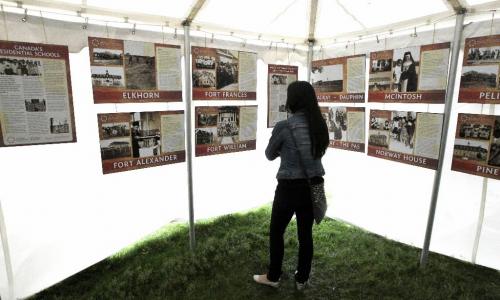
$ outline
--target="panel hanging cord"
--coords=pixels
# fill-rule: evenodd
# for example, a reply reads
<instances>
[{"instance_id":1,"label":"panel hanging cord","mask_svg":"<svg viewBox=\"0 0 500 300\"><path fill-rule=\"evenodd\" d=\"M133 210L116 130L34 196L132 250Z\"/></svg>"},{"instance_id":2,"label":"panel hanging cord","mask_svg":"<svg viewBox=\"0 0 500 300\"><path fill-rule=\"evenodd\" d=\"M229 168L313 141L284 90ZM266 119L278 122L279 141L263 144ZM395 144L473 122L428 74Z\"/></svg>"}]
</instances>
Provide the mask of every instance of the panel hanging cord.
<instances>
[{"instance_id":1,"label":"panel hanging cord","mask_svg":"<svg viewBox=\"0 0 500 300\"><path fill-rule=\"evenodd\" d=\"M8 29L7 26L6 15L5 13L3 4L0 5L2 14L3 22L4 27L5 31L6 40L9 41Z\"/></svg>"},{"instance_id":2,"label":"panel hanging cord","mask_svg":"<svg viewBox=\"0 0 500 300\"><path fill-rule=\"evenodd\" d=\"M492 14L492 16L490 26L490 31L489 35L493 35L494 23L495 12L493 9Z\"/></svg>"},{"instance_id":3,"label":"panel hanging cord","mask_svg":"<svg viewBox=\"0 0 500 300\"><path fill-rule=\"evenodd\" d=\"M47 44L48 39L47 38L46 28L45 26L45 22L41 9L39 12L40 14L42 27L43 29L44 38L44 42Z\"/></svg>"}]
</instances>

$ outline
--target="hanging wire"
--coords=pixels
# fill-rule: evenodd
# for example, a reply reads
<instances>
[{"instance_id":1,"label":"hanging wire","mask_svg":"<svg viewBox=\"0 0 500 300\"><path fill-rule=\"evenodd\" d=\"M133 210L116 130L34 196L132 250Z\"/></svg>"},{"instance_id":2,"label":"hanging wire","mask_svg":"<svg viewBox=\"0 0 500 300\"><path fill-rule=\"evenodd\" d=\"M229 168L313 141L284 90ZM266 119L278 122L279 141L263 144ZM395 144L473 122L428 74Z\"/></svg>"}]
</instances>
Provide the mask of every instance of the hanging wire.
<instances>
[{"instance_id":1,"label":"hanging wire","mask_svg":"<svg viewBox=\"0 0 500 300\"><path fill-rule=\"evenodd\" d=\"M42 14L42 12L40 9L39 13L40 13L42 28L43 28L44 40L45 43L49 43L46 41L48 41L47 36L45 24L44 18Z\"/></svg>"},{"instance_id":2,"label":"hanging wire","mask_svg":"<svg viewBox=\"0 0 500 300\"><path fill-rule=\"evenodd\" d=\"M353 44L353 53L355 56L356 52L356 41L354 41Z\"/></svg>"},{"instance_id":3,"label":"hanging wire","mask_svg":"<svg viewBox=\"0 0 500 300\"><path fill-rule=\"evenodd\" d=\"M490 34L488 35L492 35L493 33L494 25L494 21L495 11L492 11L492 15L490 27Z\"/></svg>"},{"instance_id":4,"label":"hanging wire","mask_svg":"<svg viewBox=\"0 0 500 300\"><path fill-rule=\"evenodd\" d=\"M5 13L3 4L1 4L1 9L2 13L3 23L5 31L6 40L9 41L8 29L7 26L6 15Z\"/></svg>"},{"instance_id":5,"label":"hanging wire","mask_svg":"<svg viewBox=\"0 0 500 300\"><path fill-rule=\"evenodd\" d=\"M162 24L161 28L162 36L162 43L165 44L165 36L164 27Z\"/></svg>"},{"instance_id":6,"label":"hanging wire","mask_svg":"<svg viewBox=\"0 0 500 300\"><path fill-rule=\"evenodd\" d=\"M106 35L108 39L109 37L109 32L108 23L106 20L105 25Z\"/></svg>"},{"instance_id":7,"label":"hanging wire","mask_svg":"<svg viewBox=\"0 0 500 300\"><path fill-rule=\"evenodd\" d=\"M436 25L436 23L434 23L433 26L432 42L433 45L435 42Z\"/></svg>"}]
</instances>

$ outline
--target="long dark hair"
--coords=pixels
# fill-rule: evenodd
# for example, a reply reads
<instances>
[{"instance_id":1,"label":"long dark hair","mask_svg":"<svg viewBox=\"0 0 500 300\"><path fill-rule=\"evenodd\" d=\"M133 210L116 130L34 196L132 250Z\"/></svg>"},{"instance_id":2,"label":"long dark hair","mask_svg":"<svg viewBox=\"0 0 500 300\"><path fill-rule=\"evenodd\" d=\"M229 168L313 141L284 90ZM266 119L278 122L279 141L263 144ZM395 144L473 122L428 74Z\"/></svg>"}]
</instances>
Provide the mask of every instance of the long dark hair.
<instances>
[{"instance_id":1,"label":"long dark hair","mask_svg":"<svg viewBox=\"0 0 500 300\"><path fill-rule=\"evenodd\" d=\"M325 121L323 118L319 108L315 92L311 84L305 81L295 81L288 85L286 107L292 114L298 111L302 111L305 113L309 128L309 132L311 141L311 151L314 159L319 159L324 155L329 143L329 138L328 129Z\"/></svg>"}]
</instances>

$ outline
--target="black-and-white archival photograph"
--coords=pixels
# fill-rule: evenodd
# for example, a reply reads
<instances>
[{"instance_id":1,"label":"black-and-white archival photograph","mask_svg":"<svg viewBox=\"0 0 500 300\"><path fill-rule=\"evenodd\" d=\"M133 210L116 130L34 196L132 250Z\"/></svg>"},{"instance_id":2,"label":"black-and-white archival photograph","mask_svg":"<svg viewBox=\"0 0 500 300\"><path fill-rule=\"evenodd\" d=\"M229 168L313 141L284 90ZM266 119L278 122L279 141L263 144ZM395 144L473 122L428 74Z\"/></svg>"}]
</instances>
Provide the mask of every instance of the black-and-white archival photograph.
<instances>
[{"instance_id":1,"label":"black-and-white archival photograph","mask_svg":"<svg viewBox=\"0 0 500 300\"><path fill-rule=\"evenodd\" d=\"M493 46L491 47L469 48L466 55L468 64L483 64L500 63L500 46Z\"/></svg>"},{"instance_id":2,"label":"black-and-white archival photograph","mask_svg":"<svg viewBox=\"0 0 500 300\"><path fill-rule=\"evenodd\" d=\"M26 76L42 76L42 66L41 61L37 60L16 58L0 57L0 75Z\"/></svg>"},{"instance_id":3,"label":"black-and-white archival photograph","mask_svg":"<svg viewBox=\"0 0 500 300\"><path fill-rule=\"evenodd\" d=\"M338 64L336 65L329 65L317 67L313 67L311 75L312 84L315 89L320 92L343 92L343 64Z\"/></svg>"},{"instance_id":4,"label":"black-and-white archival photograph","mask_svg":"<svg viewBox=\"0 0 500 300\"><path fill-rule=\"evenodd\" d=\"M500 116L496 116L494 125L493 134L493 138L490 147L490 153L489 157L488 164L494 166L500 166Z\"/></svg>"},{"instance_id":5,"label":"black-and-white archival photograph","mask_svg":"<svg viewBox=\"0 0 500 300\"><path fill-rule=\"evenodd\" d=\"M161 120L159 112L141 112L139 113L132 113L131 131L132 151L132 157L136 158L141 157L147 157L156 156L161 154Z\"/></svg>"},{"instance_id":6,"label":"black-and-white archival photograph","mask_svg":"<svg viewBox=\"0 0 500 300\"><path fill-rule=\"evenodd\" d=\"M476 124L462 123L459 129L459 137L465 139L476 139L489 141L491 136L492 128L492 126L483 124Z\"/></svg>"},{"instance_id":7,"label":"black-and-white archival photograph","mask_svg":"<svg viewBox=\"0 0 500 300\"><path fill-rule=\"evenodd\" d=\"M382 73L370 74L369 79L369 91L376 92L390 91L392 78L391 77L391 73L389 72L380 72Z\"/></svg>"},{"instance_id":8,"label":"black-and-white archival photograph","mask_svg":"<svg viewBox=\"0 0 500 300\"><path fill-rule=\"evenodd\" d=\"M201 70L193 70L192 79L193 77L193 87L200 88L215 88L216 86L216 82L215 71Z\"/></svg>"},{"instance_id":9,"label":"black-and-white archival photograph","mask_svg":"<svg viewBox=\"0 0 500 300\"><path fill-rule=\"evenodd\" d=\"M454 156L456 156L463 160L471 160L481 162L486 162L488 155L488 142L478 141L474 140L456 139L454 147Z\"/></svg>"},{"instance_id":10,"label":"black-and-white archival photograph","mask_svg":"<svg viewBox=\"0 0 500 300\"><path fill-rule=\"evenodd\" d=\"M239 133L239 107L222 107L219 108L217 124L217 136L221 138L221 144L230 144L236 142L233 137L237 137Z\"/></svg>"},{"instance_id":11,"label":"black-and-white archival photograph","mask_svg":"<svg viewBox=\"0 0 500 300\"><path fill-rule=\"evenodd\" d=\"M44 99L26 99L25 102L25 108L27 112L46 112L46 100Z\"/></svg>"},{"instance_id":12,"label":"black-and-white archival photograph","mask_svg":"<svg viewBox=\"0 0 500 300\"><path fill-rule=\"evenodd\" d=\"M216 58L212 56L204 55L200 55L198 56L194 56L193 60L194 58L196 68L201 69L215 69L216 62Z\"/></svg>"},{"instance_id":13,"label":"black-and-white archival photograph","mask_svg":"<svg viewBox=\"0 0 500 300\"><path fill-rule=\"evenodd\" d=\"M368 144L374 146L388 148L389 143L390 129L390 120L386 118L372 117L370 120L370 126Z\"/></svg>"},{"instance_id":14,"label":"black-and-white archival photograph","mask_svg":"<svg viewBox=\"0 0 500 300\"><path fill-rule=\"evenodd\" d=\"M105 123L102 125L102 129L103 139L107 139L123 137L130 137L130 124L126 122L122 122L124 123Z\"/></svg>"},{"instance_id":15,"label":"black-and-white archival photograph","mask_svg":"<svg viewBox=\"0 0 500 300\"><path fill-rule=\"evenodd\" d=\"M153 43L149 43L134 41L124 41L125 63L126 89L132 89L147 90L156 89L156 81L155 52Z\"/></svg>"},{"instance_id":16,"label":"black-and-white archival photograph","mask_svg":"<svg viewBox=\"0 0 500 300\"><path fill-rule=\"evenodd\" d=\"M411 47L395 49L393 50L392 71L392 81L393 91L398 92L413 92L417 91L418 85L418 77L420 58L420 49L419 45L414 47Z\"/></svg>"},{"instance_id":17,"label":"black-and-white archival photograph","mask_svg":"<svg viewBox=\"0 0 500 300\"><path fill-rule=\"evenodd\" d=\"M218 116L217 114L204 113L200 113L198 116L197 125L200 127L210 127L217 126L217 122Z\"/></svg>"},{"instance_id":18,"label":"black-and-white archival photograph","mask_svg":"<svg viewBox=\"0 0 500 300\"><path fill-rule=\"evenodd\" d=\"M273 74L271 77L271 84L276 85L287 85L287 75L283 75Z\"/></svg>"},{"instance_id":19,"label":"black-and-white archival photograph","mask_svg":"<svg viewBox=\"0 0 500 300\"><path fill-rule=\"evenodd\" d=\"M53 117L52 116L49 120L49 125L50 133L53 134L62 134L69 133L70 127L70 126L67 119L65 118L61 119Z\"/></svg>"},{"instance_id":20,"label":"black-and-white archival photograph","mask_svg":"<svg viewBox=\"0 0 500 300\"><path fill-rule=\"evenodd\" d=\"M130 138L121 138L119 139L105 140L101 140L100 142L101 154L102 160L107 160L127 157L131 157L131 149Z\"/></svg>"},{"instance_id":21,"label":"black-and-white archival photograph","mask_svg":"<svg viewBox=\"0 0 500 300\"><path fill-rule=\"evenodd\" d=\"M92 52L93 59L93 63L101 65L119 66L123 65L123 51L121 50L115 49L93 48Z\"/></svg>"},{"instance_id":22,"label":"black-and-white archival photograph","mask_svg":"<svg viewBox=\"0 0 500 300\"><path fill-rule=\"evenodd\" d=\"M238 90L238 52L236 51L221 49L217 49L218 61L216 71L216 88L226 90Z\"/></svg>"},{"instance_id":23,"label":"black-and-white archival photograph","mask_svg":"<svg viewBox=\"0 0 500 300\"><path fill-rule=\"evenodd\" d=\"M93 86L97 87L120 88L124 88L124 72L122 67L113 67L95 66L91 66L91 73L92 82Z\"/></svg>"},{"instance_id":24,"label":"black-and-white archival photograph","mask_svg":"<svg viewBox=\"0 0 500 300\"><path fill-rule=\"evenodd\" d=\"M327 121L326 119L329 132L330 140L347 141L347 107L332 107L328 109Z\"/></svg>"},{"instance_id":25,"label":"black-and-white archival photograph","mask_svg":"<svg viewBox=\"0 0 500 300\"><path fill-rule=\"evenodd\" d=\"M372 60L371 63L371 68L370 73L389 72L391 71L392 63L392 59L380 59L378 60Z\"/></svg>"},{"instance_id":26,"label":"black-and-white archival photograph","mask_svg":"<svg viewBox=\"0 0 500 300\"><path fill-rule=\"evenodd\" d=\"M460 88L479 88L477 89L486 88L497 88L499 65L485 65L483 66L465 66L462 68L462 72L460 84Z\"/></svg>"},{"instance_id":27,"label":"black-and-white archival photograph","mask_svg":"<svg viewBox=\"0 0 500 300\"><path fill-rule=\"evenodd\" d=\"M196 145L213 144L217 143L216 142L217 134L217 127L212 127L210 128L196 129L195 132Z\"/></svg>"},{"instance_id":28,"label":"black-and-white archival photograph","mask_svg":"<svg viewBox=\"0 0 500 300\"><path fill-rule=\"evenodd\" d=\"M416 112L402 112L396 111L392 113L392 119L390 122L390 138L389 149L396 152L411 154L413 153L416 125Z\"/></svg>"}]
</instances>

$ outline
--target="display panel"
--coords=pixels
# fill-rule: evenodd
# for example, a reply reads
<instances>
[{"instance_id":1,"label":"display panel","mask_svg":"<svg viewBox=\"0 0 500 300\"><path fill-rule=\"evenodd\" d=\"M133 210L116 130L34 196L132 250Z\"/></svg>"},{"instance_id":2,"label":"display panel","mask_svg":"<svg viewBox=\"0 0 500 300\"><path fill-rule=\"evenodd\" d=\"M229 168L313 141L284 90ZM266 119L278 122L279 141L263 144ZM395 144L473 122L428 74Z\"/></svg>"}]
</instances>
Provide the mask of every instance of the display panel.
<instances>
[{"instance_id":1,"label":"display panel","mask_svg":"<svg viewBox=\"0 0 500 300\"><path fill-rule=\"evenodd\" d=\"M373 102L402 103L420 103L441 104L445 103L450 49L450 43L436 44L417 46L374 52L370 53L370 63L368 101Z\"/></svg>"},{"instance_id":2,"label":"display panel","mask_svg":"<svg viewBox=\"0 0 500 300\"><path fill-rule=\"evenodd\" d=\"M76 138L68 51L68 46L29 43L8 41L0 41L0 147L71 142L76 142Z\"/></svg>"},{"instance_id":3,"label":"display panel","mask_svg":"<svg viewBox=\"0 0 500 300\"><path fill-rule=\"evenodd\" d=\"M318 101L323 102L360 103L365 103L366 60L366 55L356 55L315 61L312 62L311 81L317 95Z\"/></svg>"},{"instance_id":4,"label":"display panel","mask_svg":"<svg viewBox=\"0 0 500 300\"><path fill-rule=\"evenodd\" d=\"M370 110L370 117L368 146L368 155L381 158L432 169L437 169L443 121L443 114L404 111Z\"/></svg>"},{"instance_id":5,"label":"display panel","mask_svg":"<svg viewBox=\"0 0 500 300\"><path fill-rule=\"evenodd\" d=\"M158 111L154 112L139 112L98 114L99 135L103 173L105 174L157 166L181 162L185 161L185 148L184 115L183 111Z\"/></svg>"},{"instance_id":6,"label":"display panel","mask_svg":"<svg viewBox=\"0 0 500 300\"><path fill-rule=\"evenodd\" d=\"M154 102L182 101L181 64L181 51L180 46L145 42L93 37L88 37L94 103L131 103Z\"/></svg>"},{"instance_id":7,"label":"display panel","mask_svg":"<svg viewBox=\"0 0 500 300\"><path fill-rule=\"evenodd\" d=\"M193 100L256 100L257 72L257 54L255 53L234 50L200 47L192 46L192 76Z\"/></svg>"},{"instance_id":8,"label":"display panel","mask_svg":"<svg viewBox=\"0 0 500 300\"><path fill-rule=\"evenodd\" d=\"M321 107L321 112L327 124L329 133L329 138L330 140L329 147L358 152L365 152L365 107L354 107L332 106L330 107Z\"/></svg>"},{"instance_id":9,"label":"display panel","mask_svg":"<svg viewBox=\"0 0 500 300\"><path fill-rule=\"evenodd\" d=\"M287 119L288 114L286 110L287 89L289 84L297 80L298 76L298 66L280 65L268 65L268 99L267 124L268 128L274 127L277 122Z\"/></svg>"},{"instance_id":10,"label":"display panel","mask_svg":"<svg viewBox=\"0 0 500 300\"><path fill-rule=\"evenodd\" d=\"M257 115L257 106L223 106L219 107L212 106L208 107L196 107L195 114L195 132L196 156L203 156L250 150L256 149Z\"/></svg>"}]
</instances>

